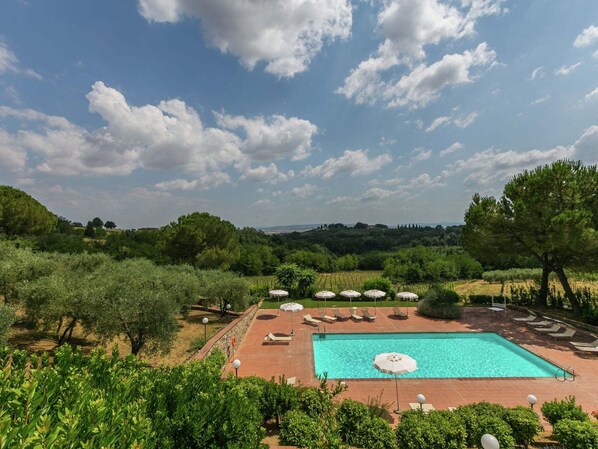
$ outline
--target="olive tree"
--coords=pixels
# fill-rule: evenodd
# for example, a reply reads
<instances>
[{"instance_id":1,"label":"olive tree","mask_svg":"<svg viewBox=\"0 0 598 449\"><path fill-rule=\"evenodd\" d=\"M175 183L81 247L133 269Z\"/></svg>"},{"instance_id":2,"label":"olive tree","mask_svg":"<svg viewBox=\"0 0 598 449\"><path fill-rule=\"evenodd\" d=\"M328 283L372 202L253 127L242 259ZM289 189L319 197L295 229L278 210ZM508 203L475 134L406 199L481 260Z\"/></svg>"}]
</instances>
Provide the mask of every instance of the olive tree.
<instances>
[{"instance_id":1,"label":"olive tree","mask_svg":"<svg viewBox=\"0 0 598 449\"><path fill-rule=\"evenodd\" d=\"M568 281L565 269L577 269L592 270L598 266L598 171L596 166L585 166L580 162L561 160L517 175L504 187L502 198L485 197L475 194L472 203L466 213L462 239L464 247L475 256L481 259L501 257L532 256L542 267L542 274L539 302L545 306L548 289L548 280L551 272L556 273L575 313L579 313L580 305Z\"/></svg>"},{"instance_id":2,"label":"olive tree","mask_svg":"<svg viewBox=\"0 0 598 449\"><path fill-rule=\"evenodd\" d=\"M199 271L201 286L200 290L203 298L204 305L218 305L222 315L226 313L226 307L229 303L231 308L236 311L242 311L246 309L248 305L249 295L249 286L246 280L233 273L214 270Z\"/></svg>"}]
</instances>

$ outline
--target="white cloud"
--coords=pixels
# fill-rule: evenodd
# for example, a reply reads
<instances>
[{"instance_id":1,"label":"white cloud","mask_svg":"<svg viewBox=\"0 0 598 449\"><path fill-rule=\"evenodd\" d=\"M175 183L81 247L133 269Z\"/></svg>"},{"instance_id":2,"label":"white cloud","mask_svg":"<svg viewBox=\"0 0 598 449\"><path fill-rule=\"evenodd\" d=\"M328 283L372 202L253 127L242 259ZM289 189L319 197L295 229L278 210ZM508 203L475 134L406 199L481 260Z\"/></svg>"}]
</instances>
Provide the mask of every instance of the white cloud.
<instances>
[{"instance_id":1,"label":"white cloud","mask_svg":"<svg viewBox=\"0 0 598 449\"><path fill-rule=\"evenodd\" d=\"M17 138L0 128L0 172L22 172L25 170L27 161L27 155L20 145Z\"/></svg>"},{"instance_id":2,"label":"white cloud","mask_svg":"<svg viewBox=\"0 0 598 449\"><path fill-rule=\"evenodd\" d=\"M50 116L34 110L0 107L0 117L12 117L27 123L17 132L12 134L0 128L0 148L7 162L3 166L23 170L28 152L36 155L29 160L39 160L36 170L59 175L97 174L102 175L126 175L137 169L178 170L193 175L191 180L179 179L157 183L159 189L204 189L230 183L230 175L224 171L232 166L241 172L243 180L255 181L267 176L275 182L291 179L295 172L280 173L275 165L251 167L251 160L298 159L306 156L311 146L311 137L318 129L308 121L293 117L288 119L280 116L249 118L217 114L217 121L230 128L242 128L247 136L243 138L225 129L205 127L197 112L180 100L161 101L158 105L131 106L119 91L96 81L87 96L90 111L97 113L105 120L107 126L90 131L76 125L62 117Z\"/></svg>"},{"instance_id":3,"label":"white cloud","mask_svg":"<svg viewBox=\"0 0 598 449\"><path fill-rule=\"evenodd\" d=\"M425 131L429 132L433 131L439 127L444 126L449 124L453 124L460 128L466 128L473 124L478 117L480 113L474 111L468 114L455 117L454 115L448 116L441 116L436 118Z\"/></svg>"},{"instance_id":4,"label":"white cloud","mask_svg":"<svg viewBox=\"0 0 598 449\"><path fill-rule=\"evenodd\" d=\"M566 76L571 74L572 73L579 67L583 64L583 62L579 62L570 66L564 66L564 65L554 71L555 75L560 76Z\"/></svg>"},{"instance_id":5,"label":"white cloud","mask_svg":"<svg viewBox=\"0 0 598 449\"><path fill-rule=\"evenodd\" d=\"M598 50L594 51L594 52L592 56L594 59L598 59Z\"/></svg>"},{"instance_id":6,"label":"white cloud","mask_svg":"<svg viewBox=\"0 0 598 449\"><path fill-rule=\"evenodd\" d=\"M476 112L473 112L469 114L468 115L456 118L455 118L454 122L457 127L462 128L466 128L473 124L478 117L480 115Z\"/></svg>"},{"instance_id":7,"label":"white cloud","mask_svg":"<svg viewBox=\"0 0 598 449\"><path fill-rule=\"evenodd\" d=\"M464 146L461 142L456 142L451 145L445 149L440 151L439 154L442 157L455 152L465 147Z\"/></svg>"},{"instance_id":8,"label":"white cloud","mask_svg":"<svg viewBox=\"0 0 598 449\"><path fill-rule=\"evenodd\" d=\"M543 78L544 74L543 70L543 66L541 66L534 69L533 70L529 78L528 77L528 81L534 81L532 80Z\"/></svg>"},{"instance_id":9,"label":"white cloud","mask_svg":"<svg viewBox=\"0 0 598 449\"><path fill-rule=\"evenodd\" d=\"M305 184L305 185L291 189L289 193L294 197L300 199L306 199L310 197L318 190L317 186L310 184Z\"/></svg>"},{"instance_id":10,"label":"white cloud","mask_svg":"<svg viewBox=\"0 0 598 449\"><path fill-rule=\"evenodd\" d=\"M359 104L372 104L378 101L385 101L390 107L413 103L423 106L437 96L433 94L428 101L400 101L402 95L391 88L400 82L407 83L425 76L426 64L419 64L412 74L404 76L399 80L383 80L383 74L393 68L403 65L411 67L426 57L425 47L429 45L437 45L443 41L460 39L474 34L476 21L481 17L501 13L501 0L462 0L460 9L447 3L443 3L436 0L393 0L385 2L378 16L378 27L384 38L374 55L360 63L346 78L343 85L335 91ZM457 55L445 55L453 57L432 65L431 71L451 71L447 64ZM434 84L434 80L428 77L419 87L423 90L426 83ZM432 91L440 91L444 85L440 82ZM455 74L447 74L448 78L455 78ZM443 78L442 73L436 73L436 77ZM397 88L402 90L408 87L402 85Z\"/></svg>"},{"instance_id":11,"label":"white cloud","mask_svg":"<svg viewBox=\"0 0 598 449\"><path fill-rule=\"evenodd\" d=\"M29 68L22 68L16 55L11 51L6 43L0 38L0 75L7 72L20 73L26 76L34 78L38 80L43 79L41 75Z\"/></svg>"},{"instance_id":12,"label":"white cloud","mask_svg":"<svg viewBox=\"0 0 598 449\"><path fill-rule=\"evenodd\" d=\"M309 165L302 171L301 176L319 177L326 180L342 174L347 174L351 176L366 175L379 170L392 161L392 157L388 154L382 154L373 158L369 158L368 150L347 150L338 158L329 158L320 165L313 167Z\"/></svg>"},{"instance_id":13,"label":"white cloud","mask_svg":"<svg viewBox=\"0 0 598 449\"><path fill-rule=\"evenodd\" d=\"M598 98L598 87L596 87L596 88L584 96L586 101L591 101L597 98Z\"/></svg>"},{"instance_id":14,"label":"white cloud","mask_svg":"<svg viewBox=\"0 0 598 449\"><path fill-rule=\"evenodd\" d=\"M598 151L596 150L598 147L598 126L594 125L587 129L579 139L572 146L575 158L579 159L589 164L598 164Z\"/></svg>"},{"instance_id":15,"label":"white cloud","mask_svg":"<svg viewBox=\"0 0 598 449\"><path fill-rule=\"evenodd\" d=\"M268 199L262 199L254 202L254 206L261 207L266 209L270 209L274 207L274 203L272 200Z\"/></svg>"},{"instance_id":16,"label":"white cloud","mask_svg":"<svg viewBox=\"0 0 598 449\"><path fill-rule=\"evenodd\" d=\"M277 166L273 163L268 166L259 166L254 168L248 167L245 170L243 174L240 178L240 180L259 183L267 183L274 184L288 181L294 177L294 171L290 170L285 173L278 170Z\"/></svg>"},{"instance_id":17,"label":"white cloud","mask_svg":"<svg viewBox=\"0 0 598 449\"><path fill-rule=\"evenodd\" d=\"M388 102L388 107L404 106L408 105L413 108L422 107L435 100L440 96L442 90L447 87L470 83L475 79L476 75L472 73L474 68L492 65L496 59L496 54L493 50L489 50L485 42L478 45L474 51L466 51L462 54L445 55L441 60L436 62L431 65L421 64L417 66L408 74L395 83L387 86L384 92L384 97Z\"/></svg>"},{"instance_id":18,"label":"white cloud","mask_svg":"<svg viewBox=\"0 0 598 449\"><path fill-rule=\"evenodd\" d=\"M598 27L593 25L592 25L582 31L576 38L573 45L578 48L590 46L598 43Z\"/></svg>"},{"instance_id":19,"label":"white cloud","mask_svg":"<svg viewBox=\"0 0 598 449\"><path fill-rule=\"evenodd\" d=\"M424 148L417 148L412 151L413 156L411 160L414 161L422 161L426 160L430 158L432 154L432 150L427 150Z\"/></svg>"},{"instance_id":20,"label":"white cloud","mask_svg":"<svg viewBox=\"0 0 598 449\"><path fill-rule=\"evenodd\" d=\"M246 137L241 146L241 150L253 161L268 161L281 159L289 157L293 160L300 160L309 156L311 147L311 140L318 130L317 126L308 121L295 117L287 118L276 114L269 119L263 117L247 118L240 116L233 116L225 114L215 113L217 122L220 127L233 130L242 129L245 133Z\"/></svg>"},{"instance_id":21,"label":"white cloud","mask_svg":"<svg viewBox=\"0 0 598 449\"><path fill-rule=\"evenodd\" d=\"M531 105L535 105L543 103L551 99L551 95L547 95L542 97L537 98L530 103Z\"/></svg>"},{"instance_id":22,"label":"white cloud","mask_svg":"<svg viewBox=\"0 0 598 449\"><path fill-rule=\"evenodd\" d=\"M433 121L425 131L425 132L429 132L433 131L439 127L450 123L451 119L451 117L447 116L440 116L433 120Z\"/></svg>"},{"instance_id":23,"label":"white cloud","mask_svg":"<svg viewBox=\"0 0 598 449\"><path fill-rule=\"evenodd\" d=\"M221 52L234 54L246 68L252 69L260 62L266 62L265 70L280 77L291 77L306 70L314 56L318 54L324 44L339 38L346 38L350 35L352 23L352 8L349 0L204 0L200 1L182 0L139 0L139 13L149 21L174 23L185 17L197 18L201 20L201 26L206 40Z\"/></svg>"},{"instance_id":24,"label":"white cloud","mask_svg":"<svg viewBox=\"0 0 598 449\"><path fill-rule=\"evenodd\" d=\"M194 180L190 181L183 179L178 179L157 183L154 187L160 190L206 190L230 183L230 176L224 172L215 172L213 173L205 174Z\"/></svg>"}]
</instances>

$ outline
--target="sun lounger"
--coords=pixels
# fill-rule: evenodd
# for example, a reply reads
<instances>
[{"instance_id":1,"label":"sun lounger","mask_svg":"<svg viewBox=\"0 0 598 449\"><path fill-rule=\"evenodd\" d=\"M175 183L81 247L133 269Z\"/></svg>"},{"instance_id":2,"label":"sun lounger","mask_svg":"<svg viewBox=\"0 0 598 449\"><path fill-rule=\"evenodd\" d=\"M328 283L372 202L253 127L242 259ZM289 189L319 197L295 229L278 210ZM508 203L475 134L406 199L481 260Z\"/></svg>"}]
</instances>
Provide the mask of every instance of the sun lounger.
<instances>
[{"instance_id":1,"label":"sun lounger","mask_svg":"<svg viewBox=\"0 0 598 449\"><path fill-rule=\"evenodd\" d=\"M598 354L598 347L575 347L576 351L578 351L586 353L591 353Z\"/></svg>"},{"instance_id":2,"label":"sun lounger","mask_svg":"<svg viewBox=\"0 0 598 449\"><path fill-rule=\"evenodd\" d=\"M531 313L531 311L528 317L513 318L514 321L521 322L533 322L537 317L538 316L534 313Z\"/></svg>"},{"instance_id":3,"label":"sun lounger","mask_svg":"<svg viewBox=\"0 0 598 449\"><path fill-rule=\"evenodd\" d=\"M264 342L267 343L281 343L288 344L291 342L292 338L291 336L277 336L271 333L270 333L265 337Z\"/></svg>"},{"instance_id":4,"label":"sun lounger","mask_svg":"<svg viewBox=\"0 0 598 449\"><path fill-rule=\"evenodd\" d=\"M494 312L506 312L506 298L507 297L503 298L503 302L495 302L493 297L492 297L491 301L491 305L492 306L487 309L490 310Z\"/></svg>"},{"instance_id":5,"label":"sun lounger","mask_svg":"<svg viewBox=\"0 0 598 449\"><path fill-rule=\"evenodd\" d=\"M533 329L537 332L546 333L555 333L564 326L560 325L562 324L554 324L552 327L548 328L537 328Z\"/></svg>"},{"instance_id":6,"label":"sun lounger","mask_svg":"<svg viewBox=\"0 0 598 449\"><path fill-rule=\"evenodd\" d=\"M332 316L326 315L323 311L319 313L319 315L320 319L332 323L337 321L337 318Z\"/></svg>"},{"instance_id":7,"label":"sun lounger","mask_svg":"<svg viewBox=\"0 0 598 449\"><path fill-rule=\"evenodd\" d=\"M393 315L403 319L407 319L408 317L408 313L405 313L401 311L399 307L393 307Z\"/></svg>"},{"instance_id":8,"label":"sun lounger","mask_svg":"<svg viewBox=\"0 0 598 449\"><path fill-rule=\"evenodd\" d=\"M367 319L369 321L373 321L377 318L376 317L375 315L371 315L368 309L366 308L362 308L361 311L363 318Z\"/></svg>"},{"instance_id":9,"label":"sun lounger","mask_svg":"<svg viewBox=\"0 0 598 449\"><path fill-rule=\"evenodd\" d=\"M322 321L317 319L315 319L309 314L307 314L303 316L303 317L306 323L317 326L322 323Z\"/></svg>"},{"instance_id":10,"label":"sun lounger","mask_svg":"<svg viewBox=\"0 0 598 449\"><path fill-rule=\"evenodd\" d=\"M559 339L568 339L572 337L576 332L576 330L571 328L566 328L563 332L559 333L549 333L549 334L552 338Z\"/></svg>"},{"instance_id":11,"label":"sun lounger","mask_svg":"<svg viewBox=\"0 0 598 449\"><path fill-rule=\"evenodd\" d=\"M525 323L528 325L534 327L539 327L553 325L554 323L553 321L547 320L541 320L543 321L527 322Z\"/></svg>"},{"instance_id":12,"label":"sun lounger","mask_svg":"<svg viewBox=\"0 0 598 449\"><path fill-rule=\"evenodd\" d=\"M425 403L420 405L419 403L409 403L410 408L413 410L420 410L420 409L425 413L427 413L435 409L433 405Z\"/></svg>"},{"instance_id":13,"label":"sun lounger","mask_svg":"<svg viewBox=\"0 0 598 449\"><path fill-rule=\"evenodd\" d=\"M580 347L598 347L598 338L592 342L588 343L582 342L570 342L573 346Z\"/></svg>"},{"instance_id":14,"label":"sun lounger","mask_svg":"<svg viewBox=\"0 0 598 449\"><path fill-rule=\"evenodd\" d=\"M350 316L343 315L340 311L339 309L333 309L333 313L336 319L337 318L338 320L342 320L342 321L350 319Z\"/></svg>"},{"instance_id":15,"label":"sun lounger","mask_svg":"<svg viewBox=\"0 0 598 449\"><path fill-rule=\"evenodd\" d=\"M356 321L359 322L363 320L363 316L358 315L357 312L356 308L355 308L349 312L351 312L351 318Z\"/></svg>"}]
</instances>

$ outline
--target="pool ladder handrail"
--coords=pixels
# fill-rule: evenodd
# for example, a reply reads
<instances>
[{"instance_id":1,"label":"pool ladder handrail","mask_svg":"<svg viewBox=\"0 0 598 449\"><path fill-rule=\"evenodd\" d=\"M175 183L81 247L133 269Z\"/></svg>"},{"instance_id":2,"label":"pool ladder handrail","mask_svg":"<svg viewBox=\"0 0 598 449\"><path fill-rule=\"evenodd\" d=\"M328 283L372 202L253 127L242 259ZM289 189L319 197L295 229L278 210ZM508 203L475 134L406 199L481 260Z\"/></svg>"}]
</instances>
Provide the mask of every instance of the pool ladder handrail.
<instances>
[{"instance_id":1,"label":"pool ladder handrail","mask_svg":"<svg viewBox=\"0 0 598 449\"><path fill-rule=\"evenodd\" d=\"M576 378L575 372L573 367L571 366L566 367L568 368L559 368L559 369L555 374L555 379L560 382L574 382ZM567 374L571 375L568 379ZM562 378L559 377L562 372Z\"/></svg>"}]
</instances>

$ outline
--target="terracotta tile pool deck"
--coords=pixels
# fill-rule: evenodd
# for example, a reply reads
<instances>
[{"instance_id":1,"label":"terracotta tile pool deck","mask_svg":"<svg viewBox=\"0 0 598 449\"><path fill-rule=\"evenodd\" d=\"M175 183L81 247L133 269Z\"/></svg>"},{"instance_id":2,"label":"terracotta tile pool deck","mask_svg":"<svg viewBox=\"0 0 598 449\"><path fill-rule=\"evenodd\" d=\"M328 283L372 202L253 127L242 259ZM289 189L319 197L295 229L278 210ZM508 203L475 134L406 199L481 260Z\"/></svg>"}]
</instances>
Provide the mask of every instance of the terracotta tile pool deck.
<instances>
[{"instance_id":1,"label":"terracotta tile pool deck","mask_svg":"<svg viewBox=\"0 0 598 449\"><path fill-rule=\"evenodd\" d=\"M525 315L509 310L506 315L492 312L484 308L466 308L463 317L458 320L444 320L427 318L418 315L413 307L409 309L409 318L405 320L394 319L392 309L378 307L376 321L355 323L351 320L320 326L320 330L331 333L388 332L495 332L560 367L572 367L576 375L575 381L559 382L555 378L467 379L399 379L399 390L402 409L406 408L408 402L414 402L417 394L422 393L426 396L427 402L439 409L480 401L498 402L506 406L527 405L527 394L534 394L538 399L537 410L544 401L573 395L587 412L598 409L598 356L575 353L568 342L554 340L547 336L533 332L524 324L515 322L510 318ZM312 334L318 331L318 327L303 323L302 316L307 313L318 317L317 310L309 309L293 314L276 310L260 309L254 319L246 335L240 343L234 356L242 362L238 376L256 375L268 379L282 375L296 378L298 383L314 386L319 383L315 376L312 343ZM365 402L370 398L379 397L386 403L395 403L395 388L394 379L358 380L349 379L345 381L349 389L341 396ZM271 332L275 334L288 334L291 329L291 317L295 333L290 344L264 344L264 337ZM591 341L591 337L582 334L577 340ZM233 371L230 362L226 370Z\"/></svg>"}]
</instances>

